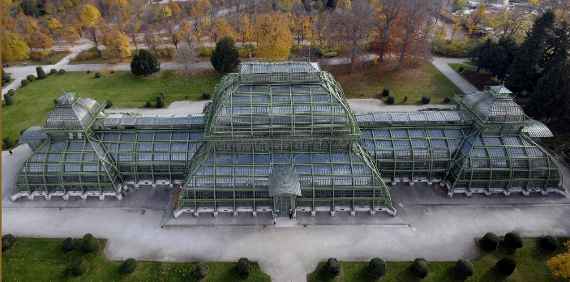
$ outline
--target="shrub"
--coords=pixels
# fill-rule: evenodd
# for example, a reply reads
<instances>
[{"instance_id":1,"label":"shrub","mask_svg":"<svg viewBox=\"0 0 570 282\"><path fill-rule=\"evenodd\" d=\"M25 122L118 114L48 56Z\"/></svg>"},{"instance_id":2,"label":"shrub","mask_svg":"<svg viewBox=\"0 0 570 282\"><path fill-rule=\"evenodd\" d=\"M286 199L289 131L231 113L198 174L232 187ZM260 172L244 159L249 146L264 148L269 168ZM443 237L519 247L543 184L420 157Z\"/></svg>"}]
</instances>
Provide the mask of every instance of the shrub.
<instances>
[{"instance_id":1,"label":"shrub","mask_svg":"<svg viewBox=\"0 0 570 282\"><path fill-rule=\"evenodd\" d=\"M86 73L86 74L90 74L91 72L91 70L87 70Z\"/></svg>"},{"instance_id":2,"label":"shrub","mask_svg":"<svg viewBox=\"0 0 570 282\"><path fill-rule=\"evenodd\" d=\"M42 67L38 66L37 68L36 66L36 70L37 78L41 80L42 79L46 78L47 76L45 72Z\"/></svg>"},{"instance_id":3,"label":"shrub","mask_svg":"<svg viewBox=\"0 0 570 282\"><path fill-rule=\"evenodd\" d=\"M216 46L210 58L211 63L215 70L220 73L227 73L231 72L236 69L240 62L239 57L239 53L235 45L234 40L229 37L225 37L216 43Z\"/></svg>"},{"instance_id":4,"label":"shrub","mask_svg":"<svg viewBox=\"0 0 570 282\"><path fill-rule=\"evenodd\" d=\"M482 250L489 252L496 250L500 241L499 237L495 234L490 232L484 235L479 241L479 245Z\"/></svg>"},{"instance_id":5,"label":"shrub","mask_svg":"<svg viewBox=\"0 0 570 282\"><path fill-rule=\"evenodd\" d=\"M538 243L539 248L544 252L551 253L557 250L560 246L559 241L555 238L551 236L544 236L539 238Z\"/></svg>"},{"instance_id":6,"label":"shrub","mask_svg":"<svg viewBox=\"0 0 570 282\"><path fill-rule=\"evenodd\" d=\"M160 95L155 98L156 102L155 104L155 108L164 108L165 103L164 102L164 97Z\"/></svg>"},{"instance_id":7,"label":"shrub","mask_svg":"<svg viewBox=\"0 0 570 282\"><path fill-rule=\"evenodd\" d=\"M336 276L340 273L341 267L340 269L340 264L336 258L329 258L326 263L325 265L325 269L326 273L332 276Z\"/></svg>"},{"instance_id":8,"label":"shrub","mask_svg":"<svg viewBox=\"0 0 570 282\"><path fill-rule=\"evenodd\" d=\"M102 76L100 72L96 72L94 76L95 79L101 78Z\"/></svg>"},{"instance_id":9,"label":"shrub","mask_svg":"<svg viewBox=\"0 0 570 282\"><path fill-rule=\"evenodd\" d=\"M501 246L508 250L509 251L513 252L520 248L522 248L523 244L523 243L522 239L518 233L512 232L506 233L501 244Z\"/></svg>"},{"instance_id":10,"label":"shrub","mask_svg":"<svg viewBox=\"0 0 570 282\"><path fill-rule=\"evenodd\" d=\"M209 100L211 97L209 93L204 92L201 96L202 100Z\"/></svg>"},{"instance_id":11,"label":"shrub","mask_svg":"<svg viewBox=\"0 0 570 282\"><path fill-rule=\"evenodd\" d=\"M474 268L471 262L467 260L461 259L456 262L456 263L454 267L454 271L455 277L459 280L463 281L470 277L474 274Z\"/></svg>"},{"instance_id":12,"label":"shrub","mask_svg":"<svg viewBox=\"0 0 570 282\"><path fill-rule=\"evenodd\" d=\"M122 274L129 274L134 272L136 268L137 264L136 260L133 258L128 258L121 264L119 268L119 272Z\"/></svg>"},{"instance_id":13,"label":"shrub","mask_svg":"<svg viewBox=\"0 0 570 282\"><path fill-rule=\"evenodd\" d=\"M69 238L64 239L62 243L62 248L63 252L67 252L65 253L72 251L76 247L72 238L68 237Z\"/></svg>"},{"instance_id":14,"label":"shrub","mask_svg":"<svg viewBox=\"0 0 570 282\"><path fill-rule=\"evenodd\" d=\"M390 90L386 88L384 88L381 95L383 96L381 97L386 97L390 96Z\"/></svg>"},{"instance_id":15,"label":"shrub","mask_svg":"<svg viewBox=\"0 0 570 282\"><path fill-rule=\"evenodd\" d=\"M134 75L139 76L146 76L158 72L160 69L160 64L157 58L153 54L146 50L140 48L135 54L132 59L130 66L131 66L131 71Z\"/></svg>"},{"instance_id":16,"label":"shrub","mask_svg":"<svg viewBox=\"0 0 570 282\"><path fill-rule=\"evenodd\" d=\"M393 105L395 102L395 98L392 96L388 96L385 101L385 103L389 105Z\"/></svg>"},{"instance_id":17,"label":"shrub","mask_svg":"<svg viewBox=\"0 0 570 282\"><path fill-rule=\"evenodd\" d=\"M465 72L464 71L464 67L462 66L461 66L458 68L458 72L461 73Z\"/></svg>"},{"instance_id":18,"label":"shrub","mask_svg":"<svg viewBox=\"0 0 570 282\"><path fill-rule=\"evenodd\" d=\"M250 261L246 258L240 258L237 263L236 270L239 276L243 278L245 278L249 276L250 272Z\"/></svg>"},{"instance_id":19,"label":"shrub","mask_svg":"<svg viewBox=\"0 0 570 282\"><path fill-rule=\"evenodd\" d=\"M514 271L516 267L516 263L513 259L509 258L503 258L497 262L495 266L495 270L500 274L504 276L510 276Z\"/></svg>"},{"instance_id":20,"label":"shrub","mask_svg":"<svg viewBox=\"0 0 570 282\"><path fill-rule=\"evenodd\" d=\"M192 273L195 279L200 280L204 279L207 276L208 272L208 266L206 263L200 262L194 268Z\"/></svg>"},{"instance_id":21,"label":"shrub","mask_svg":"<svg viewBox=\"0 0 570 282\"><path fill-rule=\"evenodd\" d=\"M146 101L144 105L142 106L145 108L151 108L152 107L152 103L150 101Z\"/></svg>"},{"instance_id":22,"label":"shrub","mask_svg":"<svg viewBox=\"0 0 570 282\"><path fill-rule=\"evenodd\" d=\"M445 97L442 102L444 103L442 104L448 104L452 101L451 100L449 97Z\"/></svg>"},{"instance_id":23,"label":"shrub","mask_svg":"<svg viewBox=\"0 0 570 282\"><path fill-rule=\"evenodd\" d=\"M404 96L402 103L406 103L408 100L408 96Z\"/></svg>"},{"instance_id":24,"label":"shrub","mask_svg":"<svg viewBox=\"0 0 570 282\"><path fill-rule=\"evenodd\" d=\"M32 82L32 81L36 80L36 76L35 76L31 74L26 77L28 81Z\"/></svg>"},{"instance_id":25,"label":"shrub","mask_svg":"<svg viewBox=\"0 0 570 282\"><path fill-rule=\"evenodd\" d=\"M176 52L175 48L170 47L167 47L163 48L156 48L154 52L158 58L169 60L173 59L176 53Z\"/></svg>"},{"instance_id":26,"label":"shrub","mask_svg":"<svg viewBox=\"0 0 570 282\"><path fill-rule=\"evenodd\" d=\"M2 146L3 150L6 150L13 147L15 145L11 138L7 137L4 137L2 140Z\"/></svg>"},{"instance_id":27,"label":"shrub","mask_svg":"<svg viewBox=\"0 0 570 282\"><path fill-rule=\"evenodd\" d=\"M86 253L90 253L97 252L99 248L99 243L95 237L92 234L88 233L83 236L81 244L81 250Z\"/></svg>"},{"instance_id":28,"label":"shrub","mask_svg":"<svg viewBox=\"0 0 570 282\"><path fill-rule=\"evenodd\" d=\"M13 95L5 95L4 98L4 104L7 106L13 105L14 101Z\"/></svg>"},{"instance_id":29,"label":"shrub","mask_svg":"<svg viewBox=\"0 0 570 282\"><path fill-rule=\"evenodd\" d=\"M429 96L422 96L421 100L421 104L425 105L430 103L431 99Z\"/></svg>"},{"instance_id":30,"label":"shrub","mask_svg":"<svg viewBox=\"0 0 570 282\"><path fill-rule=\"evenodd\" d=\"M16 93L14 89L9 89L11 90L8 90L6 94L9 96L14 96Z\"/></svg>"},{"instance_id":31,"label":"shrub","mask_svg":"<svg viewBox=\"0 0 570 282\"><path fill-rule=\"evenodd\" d=\"M211 57L214 49L210 47L200 47L198 51L200 57Z\"/></svg>"},{"instance_id":32,"label":"shrub","mask_svg":"<svg viewBox=\"0 0 570 282\"><path fill-rule=\"evenodd\" d=\"M425 278L429 274L429 270L428 265L426 260L421 258L416 258L410 267L410 270L412 274L416 277L421 279Z\"/></svg>"},{"instance_id":33,"label":"shrub","mask_svg":"<svg viewBox=\"0 0 570 282\"><path fill-rule=\"evenodd\" d=\"M16 237L11 234L6 234L2 236L2 251L4 251L8 250L13 247L14 244L16 240Z\"/></svg>"},{"instance_id":34,"label":"shrub","mask_svg":"<svg viewBox=\"0 0 570 282\"><path fill-rule=\"evenodd\" d=\"M79 276L87 272L88 268L88 264L86 260L82 258L76 258L76 259L72 261L70 266L69 269L69 273L73 276Z\"/></svg>"},{"instance_id":35,"label":"shrub","mask_svg":"<svg viewBox=\"0 0 570 282\"><path fill-rule=\"evenodd\" d=\"M27 79L23 79L21 82L21 87L24 87L29 84L29 81Z\"/></svg>"},{"instance_id":36,"label":"shrub","mask_svg":"<svg viewBox=\"0 0 570 282\"><path fill-rule=\"evenodd\" d=\"M105 109L111 108L113 105L112 101L110 100L106 100L105 103Z\"/></svg>"},{"instance_id":37,"label":"shrub","mask_svg":"<svg viewBox=\"0 0 570 282\"><path fill-rule=\"evenodd\" d=\"M49 75L57 74L57 70L52 68L51 70L50 68Z\"/></svg>"},{"instance_id":38,"label":"shrub","mask_svg":"<svg viewBox=\"0 0 570 282\"><path fill-rule=\"evenodd\" d=\"M58 72L58 74L62 75L60 74L64 74L67 72L63 69L60 69Z\"/></svg>"},{"instance_id":39,"label":"shrub","mask_svg":"<svg viewBox=\"0 0 570 282\"><path fill-rule=\"evenodd\" d=\"M386 267L385 263L382 259L375 257L377 258L372 258L369 262L367 269L368 274L371 278L375 279L379 279L381 277L385 275Z\"/></svg>"}]
</instances>

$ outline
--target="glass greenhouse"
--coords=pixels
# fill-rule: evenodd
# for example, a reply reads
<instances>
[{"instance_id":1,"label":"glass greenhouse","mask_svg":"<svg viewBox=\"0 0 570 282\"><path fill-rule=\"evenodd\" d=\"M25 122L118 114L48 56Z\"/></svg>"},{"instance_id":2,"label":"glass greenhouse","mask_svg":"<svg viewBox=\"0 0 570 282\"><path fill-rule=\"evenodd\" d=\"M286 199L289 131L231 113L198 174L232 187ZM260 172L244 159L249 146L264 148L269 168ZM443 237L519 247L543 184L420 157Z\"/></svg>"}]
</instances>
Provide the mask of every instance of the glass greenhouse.
<instances>
[{"instance_id":1,"label":"glass greenhouse","mask_svg":"<svg viewBox=\"0 0 570 282\"><path fill-rule=\"evenodd\" d=\"M552 137L552 133L542 123L529 119L511 97L510 91L502 86L492 87L485 91L456 98L456 110L401 112L379 112L355 114L351 109L340 86L329 73L322 71L315 63L297 62L273 63L252 62L241 64L239 73L227 74L217 86L215 95L202 114L182 116L172 115L145 115L104 113L104 106L91 99L77 97L69 92L58 99L44 126L30 128L23 133L21 142L29 145L35 151L18 174L17 193L11 198L96 197L123 197L126 191L143 187L162 187L174 189L175 200L172 215L212 213L270 213L277 215L301 212L314 215L318 212L347 212L353 215L359 212L396 214L390 196L390 189L398 189L398 183L440 183L449 194L496 194L565 193L557 164L549 154L536 142L536 138Z\"/></svg>"}]
</instances>

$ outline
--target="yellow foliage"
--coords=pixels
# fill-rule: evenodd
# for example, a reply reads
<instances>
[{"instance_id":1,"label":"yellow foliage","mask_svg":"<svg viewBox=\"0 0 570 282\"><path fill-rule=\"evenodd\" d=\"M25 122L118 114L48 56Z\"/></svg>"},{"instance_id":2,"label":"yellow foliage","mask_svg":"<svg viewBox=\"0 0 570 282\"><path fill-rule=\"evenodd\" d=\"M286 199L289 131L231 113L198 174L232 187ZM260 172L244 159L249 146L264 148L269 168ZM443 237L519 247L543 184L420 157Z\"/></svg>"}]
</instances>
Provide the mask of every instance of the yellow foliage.
<instances>
[{"instance_id":1,"label":"yellow foliage","mask_svg":"<svg viewBox=\"0 0 570 282\"><path fill-rule=\"evenodd\" d=\"M237 39L237 34L233 28L226 20L222 18L219 18L215 21L214 26L214 40L216 41L224 37L229 37L233 39L235 41L236 37Z\"/></svg>"},{"instance_id":2,"label":"yellow foliage","mask_svg":"<svg viewBox=\"0 0 570 282\"><path fill-rule=\"evenodd\" d=\"M90 4L85 4L81 10L80 15L80 19L83 26L86 27L91 28L97 25L101 19L101 15L100 12L94 5Z\"/></svg>"},{"instance_id":3,"label":"yellow foliage","mask_svg":"<svg viewBox=\"0 0 570 282\"><path fill-rule=\"evenodd\" d=\"M25 35L28 35L33 33L37 31L39 31L40 28L38 22L35 18L27 16L20 16L18 20L18 26L21 27Z\"/></svg>"},{"instance_id":4,"label":"yellow foliage","mask_svg":"<svg viewBox=\"0 0 570 282\"><path fill-rule=\"evenodd\" d=\"M48 19L47 24L48 28L53 32L55 32L63 28L63 26L59 20L56 18L52 17Z\"/></svg>"},{"instance_id":5,"label":"yellow foliage","mask_svg":"<svg viewBox=\"0 0 570 282\"><path fill-rule=\"evenodd\" d=\"M536 7L538 7L540 3L540 0L528 0L528 3Z\"/></svg>"},{"instance_id":6,"label":"yellow foliage","mask_svg":"<svg viewBox=\"0 0 570 282\"><path fill-rule=\"evenodd\" d=\"M52 38L47 34L38 31L31 34L30 38L30 42L29 46L32 48L39 49L48 49L52 47L53 47L54 42Z\"/></svg>"},{"instance_id":7,"label":"yellow foliage","mask_svg":"<svg viewBox=\"0 0 570 282\"><path fill-rule=\"evenodd\" d=\"M198 17L205 16L208 12L211 7L209 0L198 0L193 3L191 10L190 15L194 17Z\"/></svg>"},{"instance_id":8,"label":"yellow foliage","mask_svg":"<svg viewBox=\"0 0 570 282\"><path fill-rule=\"evenodd\" d=\"M171 11L173 16L177 17L181 14L182 10L182 9L178 3L176 2L169 2L168 7L169 7Z\"/></svg>"},{"instance_id":9,"label":"yellow foliage","mask_svg":"<svg viewBox=\"0 0 570 282\"><path fill-rule=\"evenodd\" d=\"M28 59L30 51L29 47L23 38L22 38L16 33L7 31L3 31L5 32L0 33L2 56L2 61L15 61Z\"/></svg>"},{"instance_id":10,"label":"yellow foliage","mask_svg":"<svg viewBox=\"0 0 570 282\"><path fill-rule=\"evenodd\" d=\"M111 30L103 34L103 43L106 47L105 52L108 57L115 58L125 58L131 56L131 52L129 40L128 36L122 32L118 30Z\"/></svg>"},{"instance_id":11,"label":"yellow foliage","mask_svg":"<svg viewBox=\"0 0 570 282\"><path fill-rule=\"evenodd\" d=\"M72 43L80 39L80 35L77 29L72 26L66 26L63 30L62 32L62 36L64 40L70 43Z\"/></svg>"},{"instance_id":12,"label":"yellow foliage","mask_svg":"<svg viewBox=\"0 0 570 282\"><path fill-rule=\"evenodd\" d=\"M567 249L566 252L555 256L551 258L547 261L547 265L555 277L565 279L570 279L570 240L565 244Z\"/></svg>"},{"instance_id":13,"label":"yellow foliage","mask_svg":"<svg viewBox=\"0 0 570 282\"><path fill-rule=\"evenodd\" d=\"M161 17L165 17L165 18L173 16L172 15L172 11L169 6L163 6L161 9Z\"/></svg>"},{"instance_id":14,"label":"yellow foliage","mask_svg":"<svg viewBox=\"0 0 570 282\"><path fill-rule=\"evenodd\" d=\"M240 25L241 41L246 42L254 40L254 34L255 32L254 27L248 15L242 15L240 18Z\"/></svg>"},{"instance_id":15,"label":"yellow foliage","mask_svg":"<svg viewBox=\"0 0 570 282\"><path fill-rule=\"evenodd\" d=\"M285 15L278 13L273 13L269 14L265 14L258 17L256 25L257 49L256 53L258 57L273 60L283 60L288 59L293 42L293 38L288 23L288 19Z\"/></svg>"}]
</instances>

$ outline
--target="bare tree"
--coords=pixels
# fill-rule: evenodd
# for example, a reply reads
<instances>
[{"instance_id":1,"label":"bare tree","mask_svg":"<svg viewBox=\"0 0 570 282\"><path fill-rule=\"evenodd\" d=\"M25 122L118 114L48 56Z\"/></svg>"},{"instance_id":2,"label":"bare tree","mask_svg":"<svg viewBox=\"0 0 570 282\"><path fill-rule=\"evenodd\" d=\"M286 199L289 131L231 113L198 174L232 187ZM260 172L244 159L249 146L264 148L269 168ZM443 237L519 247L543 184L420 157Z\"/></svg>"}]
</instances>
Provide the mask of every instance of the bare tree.
<instances>
[{"instance_id":1,"label":"bare tree","mask_svg":"<svg viewBox=\"0 0 570 282\"><path fill-rule=\"evenodd\" d=\"M427 27L427 22L426 17L429 10L426 1L422 0L402 0L404 8L402 19L403 36L402 36L400 49L399 64L402 65L413 41L417 41L424 40L426 36L424 32Z\"/></svg>"},{"instance_id":2,"label":"bare tree","mask_svg":"<svg viewBox=\"0 0 570 282\"><path fill-rule=\"evenodd\" d=\"M195 63L196 59L196 54L194 46L190 44L186 43L182 43L176 51L175 60L177 63L183 65L184 67L183 71L187 74L191 74L192 68L192 64Z\"/></svg>"},{"instance_id":3,"label":"bare tree","mask_svg":"<svg viewBox=\"0 0 570 282\"><path fill-rule=\"evenodd\" d=\"M391 30L400 13L404 0L381 0L381 18L379 22L380 29L379 56L380 62L383 62L387 47L390 41L391 34Z\"/></svg>"}]
</instances>

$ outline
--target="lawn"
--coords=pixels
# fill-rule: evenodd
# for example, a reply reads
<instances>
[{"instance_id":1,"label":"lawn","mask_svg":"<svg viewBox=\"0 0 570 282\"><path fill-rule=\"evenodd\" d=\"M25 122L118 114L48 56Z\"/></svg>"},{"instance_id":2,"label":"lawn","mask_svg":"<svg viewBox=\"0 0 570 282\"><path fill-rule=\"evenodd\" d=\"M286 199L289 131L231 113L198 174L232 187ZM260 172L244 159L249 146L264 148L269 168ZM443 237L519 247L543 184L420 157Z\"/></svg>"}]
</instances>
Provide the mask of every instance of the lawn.
<instances>
[{"instance_id":1,"label":"lawn","mask_svg":"<svg viewBox=\"0 0 570 282\"><path fill-rule=\"evenodd\" d=\"M3 281L140 281L196 281L192 279L188 279L195 263L190 262L180 263L145 261L138 261L135 272L127 275L122 275L118 271L121 262L108 260L101 254L81 254L78 250L67 253L62 252L62 239L26 238L17 238L15 245L10 249L3 253L2 262ZM253 264L251 272L247 279L240 279L235 270L235 262L208 262L208 276L202 281L231 282L244 281L253 282L270 281L270 277L261 271L257 263ZM70 277L66 274L66 270L71 260L80 256L84 256L88 262L89 266L88 271L79 277Z\"/></svg>"},{"instance_id":2,"label":"lawn","mask_svg":"<svg viewBox=\"0 0 570 282\"><path fill-rule=\"evenodd\" d=\"M546 263L548 256L541 254L537 247L537 239L525 239L523 248L518 250L514 255L507 255L501 250L491 253L482 254L478 259L472 261L475 269L474 275L465 281L469 282L492 282L496 281L509 282L562 282L552 277ZM341 274L337 277L333 279L328 278L323 272L318 270L325 264L320 263L316 271L308 275L308 282L332 281L339 282L356 282L373 281L367 277L366 270L368 262L341 262ZM388 282L419 281L411 275L408 268L412 262L386 262L386 268L387 272L385 276L377 281ZM456 281L453 276L452 271L455 262L428 262L430 273L422 282L449 282ZM514 273L506 279L497 276L492 268L499 259L507 256L511 256L517 261L517 267Z\"/></svg>"},{"instance_id":3,"label":"lawn","mask_svg":"<svg viewBox=\"0 0 570 282\"><path fill-rule=\"evenodd\" d=\"M12 62L8 63L12 66L21 65L25 64L26 65L48 65L55 64L58 62L70 53L69 51L56 51L52 52L46 57L40 60L31 60Z\"/></svg>"},{"instance_id":4,"label":"lawn","mask_svg":"<svg viewBox=\"0 0 570 282\"><path fill-rule=\"evenodd\" d=\"M442 102L447 97L451 97L456 93L461 93L451 81L450 81L431 64L426 62L415 67L405 68L397 68L378 65L374 65L364 70L350 74L339 74L333 71L335 77L341 84L347 98L377 98L379 93L385 88L390 90L391 95L395 97L395 104L418 104L422 96L427 96L431 98L431 103L437 104ZM408 97L406 103L404 100L406 96Z\"/></svg>"},{"instance_id":5,"label":"lawn","mask_svg":"<svg viewBox=\"0 0 570 282\"><path fill-rule=\"evenodd\" d=\"M478 73L476 67L470 63L463 63L465 64L458 63L453 64L449 64L450 67L458 73L464 78L480 90L483 90L487 86L496 85L500 83L500 82L496 80L494 76L490 73L484 70L480 70Z\"/></svg>"},{"instance_id":6,"label":"lawn","mask_svg":"<svg viewBox=\"0 0 570 282\"><path fill-rule=\"evenodd\" d=\"M165 96L167 105L174 101L183 100L199 100L204 92L212 94L215 86L219 79L218 75L210 73L197 74L189 78L179 75L172 71L164 71L146 78L138 78L127 72L104 73L102 78L95 79L93 73L88 74L84 72L71 72L61 75L51 75L43 80L37 80L23 88L18 89L14 97L14 104L3 108L3 137L8 137L13 140L17 138L22 130L34 125L40 125L45 121L48 112L53 109L53 100L67 91L75 92L79 96L93 98L101 102L111 100L114 107L142 107L146 101L152 100L162 92Z\"/></svg>"}]
</instances>

